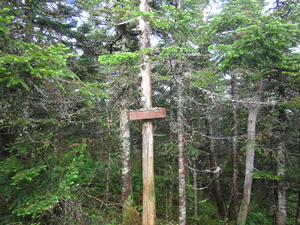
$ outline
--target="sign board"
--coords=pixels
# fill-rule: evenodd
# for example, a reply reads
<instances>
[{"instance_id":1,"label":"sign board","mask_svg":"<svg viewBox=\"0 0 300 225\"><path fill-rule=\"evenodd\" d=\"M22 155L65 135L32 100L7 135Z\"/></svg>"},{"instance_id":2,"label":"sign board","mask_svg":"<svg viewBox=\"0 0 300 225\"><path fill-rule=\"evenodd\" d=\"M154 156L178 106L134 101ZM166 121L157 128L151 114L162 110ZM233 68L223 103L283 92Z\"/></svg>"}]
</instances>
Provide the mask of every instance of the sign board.
<instances>
[{"instance_id":1,"label":"sign board","mask_svg":"<svg viewBox=\"0 0 300 225\"><path fill-rule=\"evenodd\" d=\"M129 114L130 120L150 119L161 118L165 118L166 116L166 109L164 108L151 108L153 109L148 109L134 110L130 110Z\"/></svg>"}]
</instances>

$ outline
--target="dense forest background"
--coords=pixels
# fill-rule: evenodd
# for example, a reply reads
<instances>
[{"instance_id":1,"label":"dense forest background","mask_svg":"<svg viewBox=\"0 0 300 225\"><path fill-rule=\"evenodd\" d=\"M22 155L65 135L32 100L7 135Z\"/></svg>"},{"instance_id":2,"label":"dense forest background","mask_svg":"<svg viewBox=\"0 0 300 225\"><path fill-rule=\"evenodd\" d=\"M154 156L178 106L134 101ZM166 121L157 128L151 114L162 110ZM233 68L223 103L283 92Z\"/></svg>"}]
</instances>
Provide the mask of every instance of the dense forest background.
<instances>
[{"instance_id":1,"label":"dense forest background","mask_svg":"<svg viewBox=\"0 0 300 225\"><path fill-rule=\"evenodd\" d=\"M188 0L179 1L163 0L144 1L151 8L146 12L139 8L143 1L130 0L1 0L0 5L0 124L0 224L142 224L142 200L143 192L142 169L142 120L128 121L128 110L141 109L140 82L140 66L145 57L151 65L153 107L167 108L167 117L153 120L155 129L154 140L155 195L157 224L300 224L300 102L299 98L300 76L300 0L232 0L224 1ZM151 47L141 49L139 19L143 18L149 24L151 35Z\"/></svg>"}]
</instances>

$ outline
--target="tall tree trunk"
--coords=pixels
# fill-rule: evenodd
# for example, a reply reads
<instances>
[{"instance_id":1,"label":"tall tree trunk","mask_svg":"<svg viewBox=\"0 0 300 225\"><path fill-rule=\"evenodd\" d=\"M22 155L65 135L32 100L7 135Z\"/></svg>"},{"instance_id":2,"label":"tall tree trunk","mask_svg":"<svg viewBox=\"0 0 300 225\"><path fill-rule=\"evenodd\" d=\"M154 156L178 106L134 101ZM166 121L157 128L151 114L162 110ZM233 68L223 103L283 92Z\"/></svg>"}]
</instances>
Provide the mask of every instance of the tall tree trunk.
<instances>
[{"instance_id":1,"label":"tall tree trunk","mask_svg":"<svg viewBox=\"0 0 300 225\"><path fill-rule=\"evenodd\" d=\"M211 114L210 110L208 110L206 122L207 128L208 137L210 137L209 152L210 166L212 173L212 180L213 178L212 184L212 188L213 194L215 198L218 210L219 216L219 217L222 221L225 217L225 210L224 203L221 192L221 188L219 179L220 171L219 166L218 168L215 153L215 145L213 137L213 130L211 118Z\"/></svg>"},{"instance_id":2,"label":"tall tree trunk","mask_svg":"<svg viewBox=\"0 0 300 225\"><path fill-rule=\"evenodd\" d=\"M287 121L284 107L280 106L279 111L279 119L278 117L279 122L280 132L278 136L278 141L277 162L277 174L280 178L278 182L278 217L277 224L280 225L285 225L286 223L286 218L287 214L286 209L286 183L285 178L284 179L285 173L286 157L285 154L285 147L284 143L286 130L286 125ZM280 84L279 91L279 97L280 99L284 99L285 95L285 91L283 86L281 85Z\"/></svg>"},{"instance_id":3,"label":"tall tree trunk","mask_svg":"<svg viewBox=\"0 0 300 225\"><path fill-rule=\"evenodd\" d=\"M285 162L285 152L284 148L283 143L280 143L278 149L278 156L277 154L278 161L278 165L277 174L280 178L280 180L278 182L278 225L285 225L286 223L286 188L284 176L285 174L285 168L284 170Z\"/></svg>"},{"instance_id":4,"label":"tall tree trunk","mask_svg":"<svg viewBox=\"0 0 300 225\"><path fill-rule=\"evenodd\" d=\"M183 80L182 73L178 73L177 79L177 121L178 131L177 129L178 135L178 144L179 154L178 158L179 180L179 224L181 225L185 225L186 223L186 185L185 176L186 172L185 167L185 156L184 135L184 130L183 109ZM178 69L181 70L181 68Z\"/></svg>"},{"instance_id":5,"label":"tall tree trunk","mask_svg":"<svg viewBox=\"0 0 300 225\"><path fill-rule=\"evenodd\" d=\"M130 212L132 201L131 175L130 158L130 137L129 118L128 101L127 96L125 93L121 98L120 121L120 128L121 150L121 186L123 202L123 223L121 224L129 224L127 220L130 214Z\"/></svg>"},{"instance_id":6,"label":"tall tree trunk","mask_svg":"<svg viewBox=\"0 0 300 225\"><path fill-rule=\"evenodd\" d=\"M197 175L197 166L196 159L197 161L196 153L193 158L193 162L192 160L193 166L193 182L194 198L194 218L197 218L198 216L198 187L197 182L198 184Z\"/></svg>"},{"instance_id":7,"label":"tall tree trunk","mask_svg":"<svg viewBox=\"0 0 300 225\"><path fill-rule=\"evenodd\" d=\"M154 149L153 145L154 139L153 123L152 120L144 120L142 126L142 140L143 144L142 148L143 154L142 156L143 160L143 220L142 225L152 225L156 224L156 211L155 200L154 177ZM140 68L140 75L142 79L141 84L141 104L142 108L146 109L150 109L152 106L152 90L151 71L151 67L148 54L142 54L142 58ZM139 37L140 52L142 53L144 49L150 48L150 29L149 22L147 21L141 16L139 19L140 36ZM148 13L150 12L149 0L140 0L140 11Z\"/></svg>"},{"instance_id":8,"label":"tall tree trunk","mask_svg":"<svg viewBox=\"0 0 300 225\"><path fill-rule=\"evenodd\" d=\"M184 101L183 96L183 92L184 88L183 83L182 63L179 63L179 67L177 73L176 72L177 88L177 100L178 98L177 105L177 132L178 148L179 152L178 161L178 167L179 173L178 177L179 181L179 225L185 225L186 223L186 180L185 175L186 177L185 160L185 150L184 137L184 133L183 106L184 108L183 101ZM177 9L181 9L183 1L184 0L177 0Z\"/></svg>"},{"instance_id":9,"label":"tall tree trunk","mask_svg":"<svg viewBox=\"0 0 300 225\"><path fill-rule=\"evenodd\" d=\"M130 91L131 87L127 87L125 90L121 90L120 97L120 131L121 153L120 157L121 161L121 179L122 205L122 225L131 224L130 218L132 202L132 195L131 172L131 167L130 162L131 148L130 131L129 108L128 110ZM131 50L128 48L128 44L130 41L130 33L125 31L128 31L127 25L123 24L116 27L122 34L122 52L127 52ZM130 78L129 74L126 71L122 76Z\"/></svg>"},{"instance_id":10,"label":"tall tree trunk","mask_svg":"<svg viewBox=\"0 0 300 225\"><path fill-rule=\"evenodd\" d=\"M238 129L237 108L237 103L235 102L236 98L236 76L232 74L231 83L231 88L233 103L233 130L232 151L232 197L229 208L228 213L229 220L231 224L236 224L236 222L238 215L238 156L237 145Z\"/></svg>"},{"instance_id":11,"label":"tall tree trunk","mask_svg":"<svg viewBox=\"0 0 300 225\"><path fill-rule=\"evenodd\" d=\"M255 149L255 142L256 124L258 113L260 107L259 103L261 98L262 88L262 80L256 84L256 91L254 96L252 105L249 112L247 129L248 135L247 145L246 150L246 162L245 175L244 188L243 197L240 208L238 218L238 225L245 225L248 213L248 209L251 197L251 193L253 177L252 174L253 174Z\"/></svg>"}]
</instances>

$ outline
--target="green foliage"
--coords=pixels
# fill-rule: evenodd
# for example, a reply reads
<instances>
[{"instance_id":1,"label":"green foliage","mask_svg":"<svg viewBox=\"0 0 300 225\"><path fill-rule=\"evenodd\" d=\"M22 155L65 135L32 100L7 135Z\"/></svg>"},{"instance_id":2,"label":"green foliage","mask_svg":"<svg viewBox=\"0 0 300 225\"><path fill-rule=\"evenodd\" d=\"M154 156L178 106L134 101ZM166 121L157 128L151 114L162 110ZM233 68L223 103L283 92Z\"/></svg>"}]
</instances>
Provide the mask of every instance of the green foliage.
<instances>
[{"instance_id":1,"label":"green foliage","mask_svg":"<svg viewBox=\"0 0 300 225\"><path fill-rule=\"evenodd\" d=\"M193 218L195 222L194 222L195 224L204 225L216 225L220 224L218 220L216 220L217 214L217 210L214 204L211 203L213 202L206 201L208 202L201 203L199 206L199 217L197 218Z\"/></svg>"},{"instance_id":2,"label":"green foliage","mask_svg":"<svg viewBox=\"0 0 300 225\"><path fill-rule=\"evenodd\" d=\"M211 83L216 80L216 78L215 74L212 73L211 69L207 69L207 70L200 71L196 71L192 74L191 74L189 78L192 82L192 86L197 87L208 88Z\"/></svg>"},{"instance_id":3,"label":"green foliage","mask_svg":"<svg viewBox=\"0 0 300 225\"><path fill-rule=\"evenodd\" d=\"M5 45L12 47L9 49L0 51L0 82L2 86L10 87L20 85L27 90L29 90L29 82L33 80L36 83L42 83L54 82L62 89L61 79L77 79L76 75L69 70L66 64L68 59L73 55L66 52L70 49L62 44L52 45L48 47L41 47L33 43L28 43L10 38L11 32L9 26L5 26L5 23L9 22L13 24L18 23L15 21L11 21L14 17L1 17L2 22L1 24L0 31L4 32ZM3 9L0 14L12 11L9 9Z\"/></svg>"},{"instance_id":4,"label":"green foliage","mask_svg":"<svg viewBox=\"0 0 300 225\"><path fill-rule=\"evenodd\" d=\"M258 224L269 225L273 224L272 217L272 213L274 213L270 211L268 212L263 212L259 211L255 212L252 212L247 219L246 225L254 225Z\"/></svg>"},{"instance_id":5,"label":"green foliage","mask_svg":"<svg viewBox=\"0 0 300 225\"><path fill-rule=\"evenodd\" d=\"M3 8L5 9L1 9L0 12L0 34L2 34L2 33L6 35L9 34L9 30L6 26L5 27L6 23L11 22L11 20L15 19L14 18L13 16L5 17L1 16L1 14L5 14L3 13L7 12L11 10L8 8Z\"/></svg>"},{"instance_id":6,"label":"green foliage","mask_svg":"<svg viewBox=\"0 0 300 225\"><path fill-rule=\"evenodd\" d=\"M0 167L3 175L1 178L1 183L11 178L10 187L3 196L11 196L11 209L13 214L20 218L25 218L29 214L31 218L35 218L45 211L49 210L51 211L55 209L56 205L64 199L74 198L74 196L77 185L88 183L91 181L95 165L93 161L86 157L87 155L86 151L87 145L86 143L81 143L71 148L63 154L53 155L48 157L47 161L43 161L38 157L38 153L33 154L33 148L29 147L26 149L20 149L19 159L17 159L12 156L1 162ZM36 144L35 149L40 148ZM50 149L48 150L52 151L55 149ZM23 159L26 155L27 159ZM44 150L43 148L38 151Z\"/></svg>"},{"instance_id":7,"label":"green foliage","mask_svg":"<svg viewBox=\"0 0 300 225\"><path fill-rule=\"evenodd\" d=\"M32 181L34 177L38 176L43 171L46 169L46 165L41 165L31 168L18 171L15 175L10 178L14 181L10 184L12 185L16 185L24 180L25 181Z\"/></svg>"},{"instance_id":8,"label":"green foliage","mask_svg":"<svg viewBox=\"0 0 300 225\"><path fill-rule=\"evenodd\" d=\"M66 61L71 55L64 52L69 49L64 46L60 44L56 46L51 46L44 49L40 47L33 44L29 44L20 42L16 42L17 45L24 49L24 51L21 55L9 54L4 52L0 53L0 64L1 62L0 73L1 77L0 82L9 87L20 84L26 89L30 89L26 83L26 79L52 79L59 84L59 79L66 78L70 78L74 79L77 77L72 73L70 72L66 66Z\"/></svg>"},{"instance_id":9,"label":"green foliage","mask_svg":"<svg viewBox=\"0 0 300 225\"><path fill-rule=\"evenodd\" d=\"M116 52L118 53L103 55L99 56L99 62L102 64L122 65L124 64L127 65L137 65L139 56L140 55L138 52L132 53L134 52Z\"/></svg>"},{"instance_id":10,"label":"green foliage","mask_svg":"<svg viewBox=\"0 0 300 225\"><path fill-rule=\"evenodd\" d=\"M276 181L280 180L280 177L274 174L270 171L258 171L254 170L253 173L253 178L259 179L263 179L276 180Z\"/></svg>"},{"instance_id":11,"label":"green foliage","mask_svg":"<svg viewBox=\"0 0 300 225\"><path fill-rule=\"evenodd\" d=\"M298 25L289 22L278 17L272 16L274 15L262 14L252 10L235 10L235 14L230 19L234 21L243 21L234 28L234 24L228 24L228 30L222 32L227 32L227 43L211 47L211 51L216 51L217 55L216 60L221 63L222 68L241 68L241 67L262 69L271 65L281 65L281 63L285 61L285 53L289 53L291 47L298 43L299 33ZM221 24L226 21L221 16L220 21ZM216 21L219 20L218 15ZM221 27L219 23L217 26ZM244 4L248 6L250 4ZM230 14L224 14L225 16Z\"/></svg>"}]
</instances>

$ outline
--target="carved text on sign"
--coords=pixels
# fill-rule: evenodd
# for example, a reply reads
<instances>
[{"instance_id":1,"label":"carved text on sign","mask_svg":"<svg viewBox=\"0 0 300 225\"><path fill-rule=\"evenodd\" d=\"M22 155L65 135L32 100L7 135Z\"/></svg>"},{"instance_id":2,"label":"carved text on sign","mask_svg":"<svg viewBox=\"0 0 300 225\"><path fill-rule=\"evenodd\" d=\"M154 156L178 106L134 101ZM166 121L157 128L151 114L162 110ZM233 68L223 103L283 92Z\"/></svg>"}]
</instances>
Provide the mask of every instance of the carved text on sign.
<instances>
[{"instance_id":1,"label":"carved text on sign","mask_svg":"<svg viewBox=\"0 0 300 225\"><path fill-rule=\"evenodd\" d=\"M135 110L130 110L129 114L130 120L150 119L161 118L165 118L166 116L166 109L164 108L153 108L149 109L145 109Z\"/></svg>"}]
</instances>

